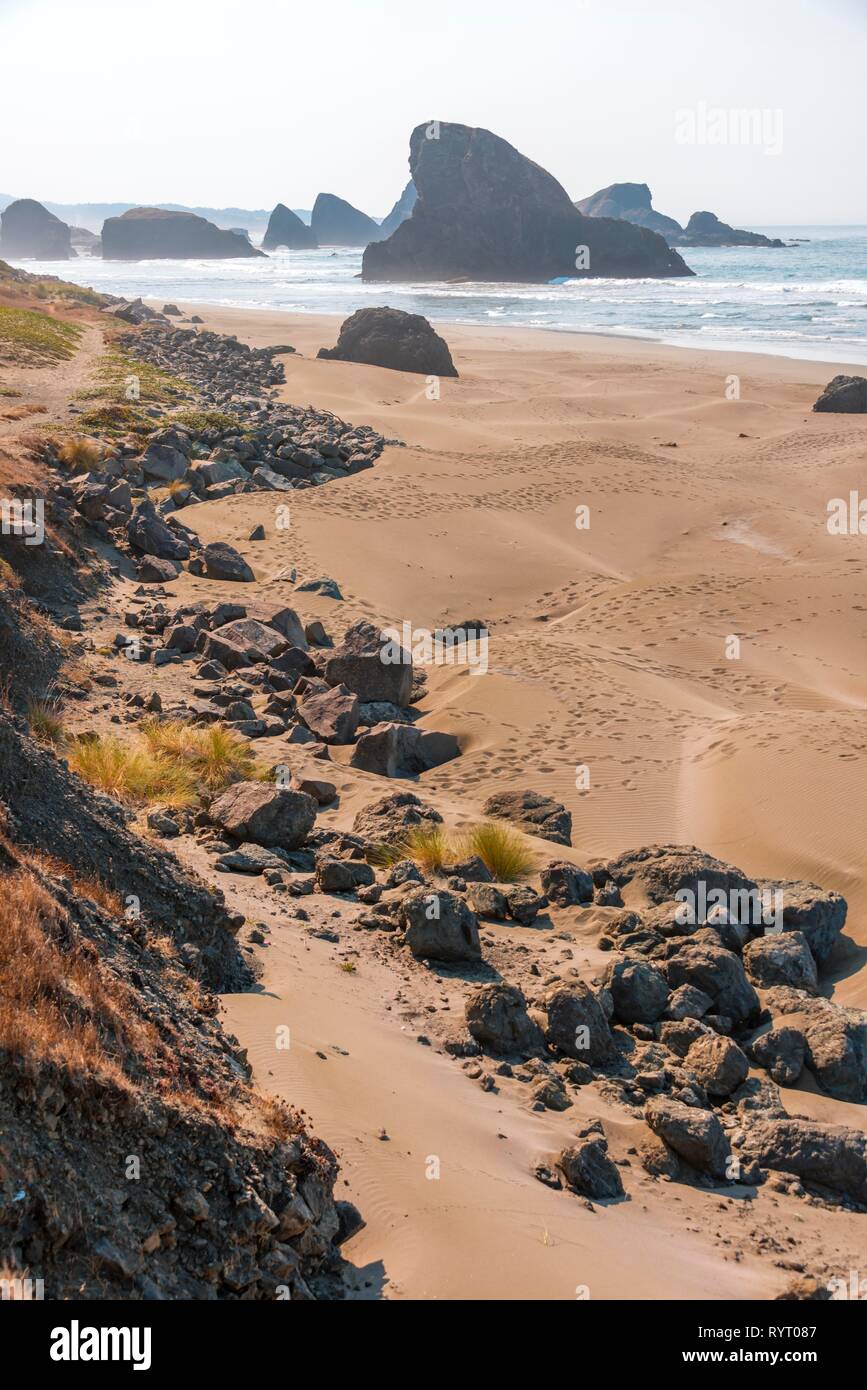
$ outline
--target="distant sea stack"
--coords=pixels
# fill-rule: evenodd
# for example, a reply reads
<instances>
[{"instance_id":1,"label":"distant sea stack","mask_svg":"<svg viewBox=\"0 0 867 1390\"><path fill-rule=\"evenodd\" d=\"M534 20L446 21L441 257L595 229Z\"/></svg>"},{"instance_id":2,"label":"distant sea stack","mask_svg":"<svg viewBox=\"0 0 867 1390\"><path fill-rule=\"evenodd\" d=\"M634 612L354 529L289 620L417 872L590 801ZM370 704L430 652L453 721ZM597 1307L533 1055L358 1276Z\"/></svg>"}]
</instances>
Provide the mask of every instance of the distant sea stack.
<instances>
[{"instance_id":1,"label":"distant sea stack","mask_svg":"<svg viewBox=\"0 0 867 1390\"><path fill-rule=\"evenodd\" d=\"M70 226L71 248L76 255L83 256L100 256L102 252L100 236L85 228Z\"/></svg>"},{"instance_id":2,"label":"distant sea stack","mask_svg":"<svg viewBox=\"0 0 867 1390\"><path fill-rule=\"evenodd\" d=\"M103 258L107 260L184 259L217 259L262 256L263 252L253 247L245 236L220 229L205 219L191 213L171 211L158 208L138 207L105 221L102 236Z\"/></svg>"},{"instance_id":3,"label":"distant sea stack","mask_svg":"<svg viewBox=\"0 0 867 1390\"><path fill-rule=\"evenodd\" d=\"M645 227L662 235L668 240L673 236L681 236L684 230L677 221L658 212L652 206L652 194L647 184L629 183L616 183L575 204L577 210L587 216L622 219L636 225Z\"/></svg>"},{"instance_id":4,"label":"distant sea stack","mask_svg":"<svg viewBox=\"0 0 867 1390\"><path fill-rule=\"evenodd\" d=\"M410 217L417 201L417 193L414 183L410 180L392 209L379 225L377 239L381 240L389 238L400 224Z\"/></svg>"},{"instance_id":5,"label":"distant sea stack","mask_svg":"<svg viewBox=\"0 0 867 1390\"><path fill-rule=\"evenodd\" d=\"M416 127L410 140L410 170L418 198L411 215L387 240L368 245L363 258L363 279L372 281L473 279L477 280L543 283L557 278L690 276L693 272L656 232L622 221L586 217L575 208L564 188L552 176L490 131L442 121Z\"/></svg>"},{"instance_id":6,"label":"distant sea stack","mask_svg":"<svg viewBox=\"0 0 867 1390\"><path fill-rule=\"evenodd\" d=\"M311 230L319 246L332 246L363 247L381 235L379 224L344 200L330 193L321 193L317 196L311 215Z\"/></svg>"},{"instance_id":7,"label":"distant sea stack","mask_svg":"<svg viewBox=\"0 0 867 1390\"><path fill-rule=\"evenodd\" d=\"M672 243L686 247L691 246L719 247L728 246L748 246L774 248L785 248L785 243L779 239L772 239L760 234L734 228L720 221L714 213L702 211L693 214L681 236L676 240L672 238Z\"/></svg>"},{"instance_id":8,"label":"distant sea stack","mask_svg":"<svg viewBox=\"0 0 867 1390\"><path fill-rule=\"evenodd\" d=\"M65 260L73 256L69 226L51 213L40 203L31 199L19 199L9 204L0 218L0 254L5 258L29 258L43 260Z\"/></svg>"},{"instance_id":9,"label":"distant sea stack","mask_svg":"<svg viewBox=\"0 0 867 1390\"><path fill-rule=\"evenodd\" d=\"M304 224L297 214L279 202L272 211L262 245L263 250L268 251L284 248L291 250L300 250L317 249L318 243L311 227Z\"/></svg>"}]
</instances>

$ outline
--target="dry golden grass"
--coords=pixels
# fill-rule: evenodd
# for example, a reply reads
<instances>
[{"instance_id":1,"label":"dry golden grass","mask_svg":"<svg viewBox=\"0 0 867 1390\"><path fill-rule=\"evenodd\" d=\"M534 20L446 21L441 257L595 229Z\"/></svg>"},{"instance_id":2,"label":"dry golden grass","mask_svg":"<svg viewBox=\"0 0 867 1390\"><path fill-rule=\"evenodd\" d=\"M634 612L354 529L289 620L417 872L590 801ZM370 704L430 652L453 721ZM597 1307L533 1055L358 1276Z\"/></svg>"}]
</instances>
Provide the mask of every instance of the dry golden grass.
<instances>
[{"instance_id":1,"label":"dry golden grass","mask_svg":"<svg viewBox=\"0 0 867 1390\"><path fill-rule=\"evenodd\" d=\"M264 776L248 743L233 730L214 725L203 728L178 721L153 720L143 720L137 732L137 743L129 743L115 737L86 736L68 742L66 751L70 766L87 782L119 800L137 805L162 804L178 808L190 807L234 782Z\"/></svg>"},{"instance_id":2,"label":"dry golden grass","mask_svg":"<svg viewBox=\"0 0 867 1390\"><path fill-rule=\"evenodd\" d=\"M16 870L0 877L0 1048L29 1062L52 1062L75 1074L104 1078L126 1088L129 1084L122 1066L128 1057L142 1057L160 1045L155 1029L137 1018L130 989L103 969L97 953L74 942L70 947L67 917L46 889L30 871Z\"/></svg>"},{"instance_id":3,"label":"dry golden grass","mask_svg":"<svg viewBox=\"0 0 867 1390\"><path fill-rule=\"evenodd\" d=\"M463 841L466 853L478 855L496 882L516 882L529 876L535 867L535 857L518 832L506 826L489 822L483 822L471 828L466 834Z\"/></svg>"},{"instance_id":4,"label":"dry golden grass","mask_svg":"<svg viewBox=\"0 0 867 1390\"><path fill-rule=\"evenodd\" d=\"M37 741L59 747L66 740L60 702L50 695L43 698L31 696L27 699L26 711L31 734Z\"/></svg>"},{"instance_id":5,"label":"dry golden grass","mask_svg":"<svg viewBox=\"0 0 867 1390\"><path fill-rule=\"evenodd\" d=\"M60 449L58 455L60 462L74 472L87 472L98 466L103 457L104 451L103 446L96 440L83 436L76 436L67 440Z\"/></svg>"},{"instance_id":6,"label":"dry golden grass","mask_svg":"<svg viewBox=\"0 0 867 1390\"><path fill-rule=\"evenodd\" d=\"M380 867L389 867L402 860L411 860L430 875L440 873L446 865L473 855L478 856L496 881L506 883L519 881L528 877L535 867L535 858L520 835L510 827L484 821L459 834L450 833L441 825L415 827L397 844L378 846L369 857L371 862Z\"/></svg>"},{"instance_id":7,"label":"dry golden grass","mask_svg":"<svg viewBox=\"0 0 867 1390\"><path fill-rule=\"evenodd\" d=\"M48 408L44 404L32 403L22 403L20 404L0 407L0 418L9 421L15 421L27 418L33 415L47 413Z\"/></svg>"}]
</instances>

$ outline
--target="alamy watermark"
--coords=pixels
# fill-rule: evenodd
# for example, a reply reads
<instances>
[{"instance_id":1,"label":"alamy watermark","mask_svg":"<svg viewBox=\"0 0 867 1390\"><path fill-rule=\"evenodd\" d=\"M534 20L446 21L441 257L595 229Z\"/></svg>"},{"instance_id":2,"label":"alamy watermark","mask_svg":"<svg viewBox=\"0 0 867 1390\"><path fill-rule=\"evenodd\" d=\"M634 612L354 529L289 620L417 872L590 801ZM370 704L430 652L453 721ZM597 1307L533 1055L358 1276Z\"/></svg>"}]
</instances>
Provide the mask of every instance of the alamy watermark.
<instances>
[{"instance_id":1,"label":"alamy watermark","mask_svg":"<svg viewBox=\"0 0 867 1390\"><path fill-rule=\"evenodd\" d=\"M40 499L0 498L0 534L5 536L12 535L23 537L26 546L42 545L45 536L44 515L44 501Z\"/></svg>"},{"instance_id":2,"label":"alamy watermark","mask_svg":"<svg viewBox=\"0 0 867 1390\"><path fill-rule=\"evenodd\" d=\"M681 145L758 147L768 156L779 156L783 151L784 129L783 111L779 108L726 108L710 106L702 100L693 108L679 108L675 114L675 141Z\"/></svg>"},{"instance_id":3,"label":"alamy watermark","mask_svg":"<svg viewBox=\"0 0 867 1390\"><path fill-rule=\"evenodd\" d=\"M674 920L680 925L702 925L721 910L729 922L757 927L761 926L779 932L783 927L783 893L781 889L738 889L708 888L706 881L698 880L695 888L683 888L676 891L674 897L678 905Z\"/></svg>"},{"instance_id":4,"label":"alamy watermark","mask_svg":"<svg viewBox=\"0 0 867 1390\"><path fill-rule=\"evenodd\" d=\"M404 620L401 628L386 628L381 631L382 645L379 658L386 665L412 664L421 665L460 665L469 667L471 675L486 674L488 669L488 633L485 627L438 628L433 630L413 627L409 620Z\"/></svg>"}]
</instances>

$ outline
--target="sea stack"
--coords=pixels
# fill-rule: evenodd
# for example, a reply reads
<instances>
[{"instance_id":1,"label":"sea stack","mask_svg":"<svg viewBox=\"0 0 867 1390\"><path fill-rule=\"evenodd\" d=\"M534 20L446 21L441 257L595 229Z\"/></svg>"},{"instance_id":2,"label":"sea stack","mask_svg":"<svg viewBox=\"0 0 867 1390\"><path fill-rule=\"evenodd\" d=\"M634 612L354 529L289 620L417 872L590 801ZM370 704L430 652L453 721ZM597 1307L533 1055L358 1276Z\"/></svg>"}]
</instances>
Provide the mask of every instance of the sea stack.
<instances>
[{"instance_id":1,"label":"sea stack","mask_svg":"<svg viewBox=\"0 0 867 1390\"><path fill-rule=\"evenodd\" d=\"M318 243L311 227L304 224L297 214L282 203L278 203L271 214L265 236L262 243L263 250L267 252L281 248L296 250L317 249Z\"/></svg>"},{"instance_id":2,"label":"sea stack","mask_svg":"<svg viewBox=\"0 0 867 1390\"><path fill-rule=\"evenodd\" d=\"M0 219L0 254L5 258L28 258L44 260L67 260L75 254L71 247L70 227L52 214L40 203L31 199L18 199L7 206Z\"/></svg>"},{"instance_id":3,"label":"sea stack","mask_svg":"<svg viewBox=\"0 0 867 1390\"><path fill-rule=\"evenodd\" d=\"M392 235L399 225L410 217L417 201L417 192L411 179L407 184L398 200L388 214L379 225L377 240L383 240Z\"/></svg>"},{"instance_id":4,"label":"sea stack","mask_svg":"<svg viewBox=\"0 0 867 1390\"><path fill-rule=\"evenodd\" d=\"M763 247L777 249L786 247L781 239L767 237L761 234L734 228L724 223L712 212L701 211L693 214L681 236L676 239L676 244L684 246L726 247L731 246Z\"/></svg>"},{"instance_id":5,"label":"sea stack","mask_svg":"<svg viewBox=\"0 0 867 1390\"><path fill-rule=\"evenodd\" d=\"M621 219L636 225L645 227L662 235L668 240L683 234L683 228L676 220L658 212L653 208L651 190L647 184L629 183L616 183L576 203L577 210L586 216Z\"/></svg>"},{"instance_id":6,"label":"sea stack","mask_svg":"<svg viewBox=\"0 0 867 1390\"><path fill-rule=\"evenodd\" d=\"M363 279L372 281L469 279L508 282L543 283L558 278L687 276L693 273L657 233L622 221L585 217L575 207L560 182L505 141L487 130L444 122L432 122L414 129L410 143L410 169L418 197L411 216L386 240L367 246L363 262Z\"/></svg>"},{"instance_id":7,"label":"sea stack","mask_svg":"<svg viewBox=\"0 0 867 1390\"><path fill-rule=\"evenodd\" d=\"M344 200L330 193L320 193L317 197L311 214L311 229L319 246L331 246L364 247L380 235L379 224Z\"/></svg>"},{"instance_id":8,"label":"sea stack","mask_svg":"<svg viewBox=\"0 0 867 1390\"><path fill-rule=\"evenodd\" d=\"M194 214L140 206L105 221L102 236L103 259L110 260L183 259L217 259L262 256L263 252L253 247L246 236L217 228L214 224Z\"/></svg>"}]
</instances>

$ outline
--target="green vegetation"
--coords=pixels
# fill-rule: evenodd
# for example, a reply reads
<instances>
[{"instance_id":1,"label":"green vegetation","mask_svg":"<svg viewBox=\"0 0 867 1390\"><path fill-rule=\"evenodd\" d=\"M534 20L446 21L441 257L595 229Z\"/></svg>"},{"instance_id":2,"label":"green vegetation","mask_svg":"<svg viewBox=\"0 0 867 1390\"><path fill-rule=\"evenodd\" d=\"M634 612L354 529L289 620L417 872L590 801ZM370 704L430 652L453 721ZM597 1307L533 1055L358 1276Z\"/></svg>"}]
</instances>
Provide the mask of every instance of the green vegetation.
<instances>
[{"instance_id":1,"label":"green vegetation","mask_svg":"<svg viewBox=\"0 0 867 1390\"><path fill-rule=\"evenodd\" d=\"M40 699L31 696L27 702L27 716L31 734L38 741L56 746L63 743L65 735L60 703L56 698L51 697Z\"/></svg>"},{"instance_id":2,"label":"green vegetation","mask_svg":"<svg viewBox=\"0 0 867 1390\"><path fill-rule=\"evenodd\" d=\"M20 365L48 365L71 358L77 349L82 331L78 325L67 323L39 311L0 305L0 360L13 361Z\"/></svg>"},{"instance_id":3,"label":"green vegetation","mask_svg":"<svg viewBox=\"0 0 867 1390\"><path fill-rule=\"evenodd\" d=\"M244 431L237 417L214 409L204 409L188 408L174 412L170 422L194 433L199 433L213 429L222 431L233 430L240 434Z\"/></svg>"}]
</instances>

